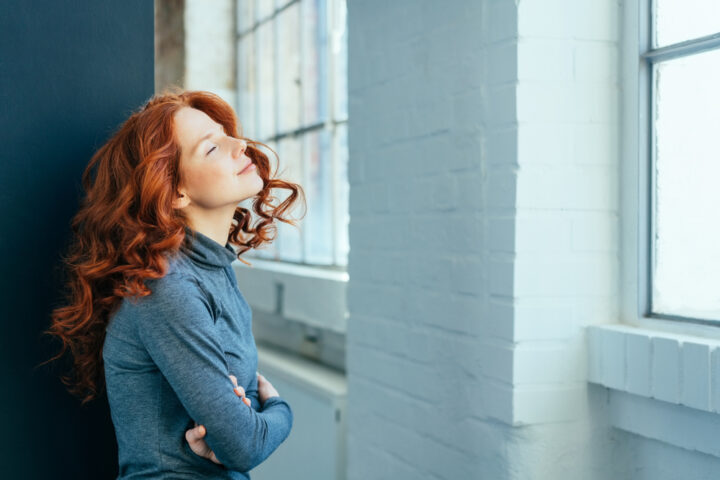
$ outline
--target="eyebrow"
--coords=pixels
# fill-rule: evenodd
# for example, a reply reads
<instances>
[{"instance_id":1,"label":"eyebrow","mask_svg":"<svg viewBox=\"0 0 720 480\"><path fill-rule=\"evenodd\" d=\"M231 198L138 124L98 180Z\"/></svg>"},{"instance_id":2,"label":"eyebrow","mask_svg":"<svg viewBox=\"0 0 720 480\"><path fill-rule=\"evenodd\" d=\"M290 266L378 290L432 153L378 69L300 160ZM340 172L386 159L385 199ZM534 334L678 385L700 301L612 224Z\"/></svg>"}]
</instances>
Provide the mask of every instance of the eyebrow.
<instances>
[{"instance_id":1,"label":"eyebrow","mask_svg":"<svg viewBox=\"0 0 720 480\"><path fill-rule=\"evenodd\" d=\"M209 132L200 139L192 150L193 154L197 152L200 146L203 142L204 141L210 138L213 134L218 133L223 131L222 127L219 128Z\"/></svg>"}]
</instances>

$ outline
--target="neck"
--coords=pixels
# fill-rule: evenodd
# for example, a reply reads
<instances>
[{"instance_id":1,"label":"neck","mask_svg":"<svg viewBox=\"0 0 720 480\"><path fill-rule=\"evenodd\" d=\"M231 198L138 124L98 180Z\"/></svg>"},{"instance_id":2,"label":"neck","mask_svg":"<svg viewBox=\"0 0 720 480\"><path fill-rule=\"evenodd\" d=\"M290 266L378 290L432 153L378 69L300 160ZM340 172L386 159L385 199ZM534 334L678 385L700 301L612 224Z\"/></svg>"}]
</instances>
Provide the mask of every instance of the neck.
<instances>
[{"instance_id":1,"label":"neck","mask_svg":"<svg viewBox=\"0 0 720 480\"><path fill-rule=\"evenodd\" d=\"M189 209L186 214L190 228L212 239L222 246L227 244L229 233L235 210L235 205L232 209L228 208L223 210L219 209L213 210L207 210Z\"/></svg>"}]
</instances>

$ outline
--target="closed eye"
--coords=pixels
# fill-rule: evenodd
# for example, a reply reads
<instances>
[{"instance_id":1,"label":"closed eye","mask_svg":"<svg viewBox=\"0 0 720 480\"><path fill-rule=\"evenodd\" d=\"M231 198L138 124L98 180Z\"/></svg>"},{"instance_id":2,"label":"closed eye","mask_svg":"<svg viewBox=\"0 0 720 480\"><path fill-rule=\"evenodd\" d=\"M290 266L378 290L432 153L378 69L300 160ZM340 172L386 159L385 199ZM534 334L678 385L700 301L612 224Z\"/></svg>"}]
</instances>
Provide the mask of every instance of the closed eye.
<instances>
[{"instance_id":1,"label":"closed eye","mask_svg":"<svg viewBox=\"0 0 720 480\"><path fill-rule=\"evenodd\" d=\"M216 146L213 146L207 153L208 156L212 151L216 149Z\"/></svg>"}]
</instances>

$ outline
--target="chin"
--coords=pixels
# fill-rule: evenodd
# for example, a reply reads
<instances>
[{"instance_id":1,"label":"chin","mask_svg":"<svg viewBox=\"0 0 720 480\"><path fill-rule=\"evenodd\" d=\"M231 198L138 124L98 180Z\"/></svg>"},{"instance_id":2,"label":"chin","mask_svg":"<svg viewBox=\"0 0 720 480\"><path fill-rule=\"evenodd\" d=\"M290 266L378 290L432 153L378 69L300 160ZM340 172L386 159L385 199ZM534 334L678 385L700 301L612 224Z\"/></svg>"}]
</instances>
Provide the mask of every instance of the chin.
<instances>
[{"instance_id":1,"label":"chin","mask_svg":"<svg viewBox=\"0 0 720 480\"><path fill-rule=\"evenodd\" d=\"M264 185L262 178L258 176L257 179L257 183L254 195L256 195L260 193L263 189Z\"/></svg>"},{"instance_id":2,"label":"chin","mask_svg":"<svg viewBox=\"0 0 720 480\"><path fill-rule=\"evenodd\" d=\"M262 190L262 188L261 188L256 191L250 192L249 192L239 201L242 202L246 200L255 198Z\"/></svg>"}]
</instances>

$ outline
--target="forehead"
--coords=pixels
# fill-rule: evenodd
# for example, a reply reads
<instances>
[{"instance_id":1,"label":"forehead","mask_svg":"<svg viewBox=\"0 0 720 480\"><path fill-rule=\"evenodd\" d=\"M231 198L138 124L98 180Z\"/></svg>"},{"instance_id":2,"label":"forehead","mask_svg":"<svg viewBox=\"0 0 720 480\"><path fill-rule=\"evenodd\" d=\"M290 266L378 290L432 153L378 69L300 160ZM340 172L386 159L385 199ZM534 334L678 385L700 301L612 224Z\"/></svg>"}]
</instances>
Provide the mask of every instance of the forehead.
<instances>
[{"instance_id":1,"label":"forehead","mask_svg":"<svg viewBox=\"0 0 720 480\"><path fill-rule=\"evenodd\" d=\"M194 147L201 138L208 132L218 128L222 130L222 125L216 122L203 111L189 107L184 107L177 111L174 117L174 126L177 137L181 147L185 150Z\"/></svg>"}]
</instances>

